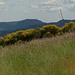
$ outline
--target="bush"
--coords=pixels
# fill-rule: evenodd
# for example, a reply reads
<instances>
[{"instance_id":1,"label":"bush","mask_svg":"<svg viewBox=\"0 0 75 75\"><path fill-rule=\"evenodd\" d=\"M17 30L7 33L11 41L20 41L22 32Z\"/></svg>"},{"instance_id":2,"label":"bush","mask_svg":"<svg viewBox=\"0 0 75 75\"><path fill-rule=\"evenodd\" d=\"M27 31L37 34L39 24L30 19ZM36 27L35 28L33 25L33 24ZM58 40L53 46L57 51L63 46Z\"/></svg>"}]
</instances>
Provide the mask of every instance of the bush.
<instances>
[{"instance_id":1,"label":"bush","mask_svg":"<svg viewBox=\"0 0 75 75\"><path fill-rule=\"evenodd\" d=\"M2 37L0 37L0 45L3 45L4 43L4 38Z\"/></svg>"},{"instance_id":2,"label":"bush","mask_svg":"<svg viewBox=\"0 0 75 75\"><path fill-rule=\"evenodd\" d=\"M55 25L46 25L48 26L43 26L43 29L45 33L50 32L50 33L55 35L56 34L60 31L60 28Z\"/></svg>"},{"instance_id":3,"label":"bush","mask_svg":"<svg viewBox=\"0 0 75 75\"><path fill-rule=\"evenodd\" d=\"M50 34L52 33L48 32L43 36L46 37L50 37L52 35Z\"/></svg>"},{"instance_id":4,"label":"bush","mask_svg":"<svg viewBox=\"0 0 75 75\"><path fill-rule=\"evenodd\" d=\"M65 32L63 33L67 32L71 32L75 31L75 23L73 22L68 22L70 23L66 23L62 28L62 32Z\"/></svg>"}]
</instances>

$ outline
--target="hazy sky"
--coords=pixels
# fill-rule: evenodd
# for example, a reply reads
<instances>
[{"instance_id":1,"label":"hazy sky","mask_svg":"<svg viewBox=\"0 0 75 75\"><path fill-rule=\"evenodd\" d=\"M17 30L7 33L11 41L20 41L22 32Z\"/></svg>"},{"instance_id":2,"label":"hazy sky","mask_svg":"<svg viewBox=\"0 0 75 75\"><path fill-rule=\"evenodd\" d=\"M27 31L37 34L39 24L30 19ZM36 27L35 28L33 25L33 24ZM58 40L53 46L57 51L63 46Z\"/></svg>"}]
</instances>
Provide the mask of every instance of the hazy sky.
<instances>
[{"instance_id":1,"label":"hazy sky","mask_svg":"<svg viewBox=\"0 0 75 75\"><path fill-rule=\"evenodd\" d=\"M0 0L0 22L13 21L17 21L25 19L38 19L45 22L52 22L57 21L61 19L60 12L59 10L62 9L62 12L65 19L75 19L75 0Z\"/></svg>"}]
</instances>

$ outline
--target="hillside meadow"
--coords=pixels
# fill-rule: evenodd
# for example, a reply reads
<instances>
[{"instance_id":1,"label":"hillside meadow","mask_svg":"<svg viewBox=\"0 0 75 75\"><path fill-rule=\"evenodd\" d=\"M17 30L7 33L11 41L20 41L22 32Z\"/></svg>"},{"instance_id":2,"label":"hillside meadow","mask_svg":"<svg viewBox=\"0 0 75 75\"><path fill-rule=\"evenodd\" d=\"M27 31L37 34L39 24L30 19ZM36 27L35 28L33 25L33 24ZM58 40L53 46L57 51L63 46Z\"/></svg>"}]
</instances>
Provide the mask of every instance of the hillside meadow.
<instances>
[{"instance_id":1,"label":"hillside meadow","mask_svg":"<svg viewBox=\"0 0 75 75\"><path fill-rule=\"evenodd\" d=\"M64 33L63 35L54 37L53 35L53 37L49 37L40 39L35 39L28 42L25 41L25 42L17 44L6 46L3 48L2 46L0 49L0 75L75 75L75 32L70 32L72 33Z\"/></svg>"}]
</instances>

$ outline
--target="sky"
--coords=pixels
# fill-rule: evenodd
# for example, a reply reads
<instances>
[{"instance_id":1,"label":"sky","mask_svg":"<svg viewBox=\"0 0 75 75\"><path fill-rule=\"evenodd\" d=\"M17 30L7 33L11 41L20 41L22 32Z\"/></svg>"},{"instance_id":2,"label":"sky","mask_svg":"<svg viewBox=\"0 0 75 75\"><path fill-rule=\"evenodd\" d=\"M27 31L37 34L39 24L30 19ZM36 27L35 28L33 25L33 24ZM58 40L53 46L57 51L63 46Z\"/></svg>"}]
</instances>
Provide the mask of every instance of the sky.
<instances>
[{"instance_id":1,"label":"sky","mask_svg":"<svg viewBox=\"0 0 75 75\"><path fill-rule=\"evenodd\" d=\"M75 0L0 0L0 22L7 22L14 21L18 21L26 19L36 19L40 20L44 22L54 22L58 21L62 19L60 15L60 10L61 8L64 19L72 19L70 20L75 19Z\"/></svg>"}]
</instances>

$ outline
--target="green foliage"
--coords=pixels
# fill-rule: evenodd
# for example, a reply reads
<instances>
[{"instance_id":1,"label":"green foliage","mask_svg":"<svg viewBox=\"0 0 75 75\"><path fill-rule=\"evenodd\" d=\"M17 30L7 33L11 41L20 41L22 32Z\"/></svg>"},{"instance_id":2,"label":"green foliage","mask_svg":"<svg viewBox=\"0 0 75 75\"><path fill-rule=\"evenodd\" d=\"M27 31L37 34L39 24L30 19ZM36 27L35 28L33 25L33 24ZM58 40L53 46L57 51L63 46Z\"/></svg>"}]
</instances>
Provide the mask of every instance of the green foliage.
<instances>
[{"instance_id":1,"label":"green foliage","mask_svg":"<svg viewBox=\"0 0 75 75\"><path fill-rule=\"evenodd\" d=\"M59 31L60 33L60 28L55 25L46 25L48 26L43 26L42 31L41 29L42 37L44 36L48 37L47 36L50 31L50 34L54 35L56 35ZM48 32L48 33L47 34L47 32ZM50 36L51 36L52 35L50 35Z\"/></svg>"},{"instance_id":2,"label":"green foliage","mask_svg":"<svg viewBox=\"0 0 75 75\"><path fill-rule=\"evenodd\" d=\"M50 37L52 35L50 34L52 33L48 32L43 36L46 37Z\"/></svg>"},{"instance_id":3,"label":"green foliage","mask_svg":"<svg viewBox=\"0 0 75 75\"><path fill-rule=\"evenodd\" d=\"M65 32L63 33L67 32L71 32L75 31L75 23L73 22L69 22L71 23L66 23L62 28L62 32Z\"/></svg>"},{"instance_id":4,"label":"green foliage","mask_svg":"<svg viewBox=\"0 0 75 75\"><path fill-rule=\"evenodd\" d=\"M55 25L46 25L48 26L43 26L43 30L46 32L51 32L51 34L57 34L55 33L59 32L60 28Z\"/></svg>"},{"instance_id":5,"label":"green foliage","mask_svg":"<svg viewBox=\"0 0 75 75\"><path fill-rule=\"evenodd\" d=\"M4 38L2 37L0 37L0 45L3 45L4 43Z\"/></svg>"},{"instance_id":6,"label":"green foliage","mask_svg":"<svg viewBox=\"0 0 75 75\"><path fill-rule=\"evenodd\" d=\"M15 33L10 33L12 34L7 34L4 38L4 44L6 45L13 44L17 41L17 37L13 36L17 34Z\"/></svg>"}]
</instances>

